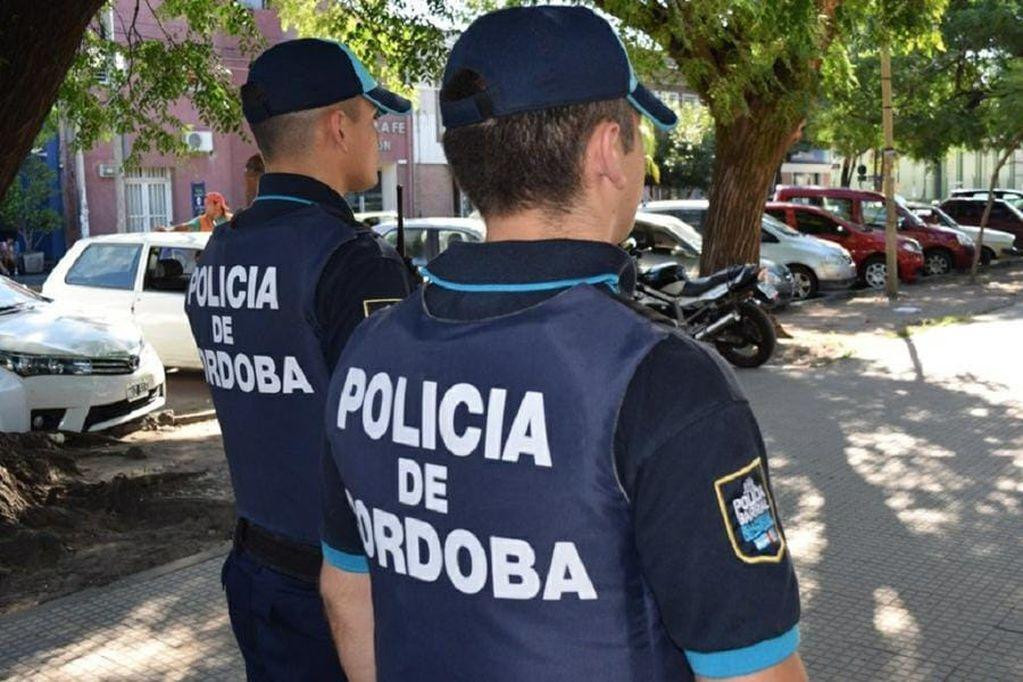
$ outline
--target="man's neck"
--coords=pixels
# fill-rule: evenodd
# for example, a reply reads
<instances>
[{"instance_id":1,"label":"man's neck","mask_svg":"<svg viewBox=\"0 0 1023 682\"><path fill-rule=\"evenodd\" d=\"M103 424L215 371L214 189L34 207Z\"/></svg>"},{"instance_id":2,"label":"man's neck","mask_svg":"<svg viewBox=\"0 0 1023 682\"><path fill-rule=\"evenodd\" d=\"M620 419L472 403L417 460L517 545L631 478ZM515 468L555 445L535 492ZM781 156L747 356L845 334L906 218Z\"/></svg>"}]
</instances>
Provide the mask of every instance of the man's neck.
<instances>
[{"instance_id":1,"label":"man's neck","mask_svg":"<svg viewBox=\"0 0 1023 682\"><path fill-rule=\"evenodd\" d=\"M599 215L600 211L577 209L562 213L539 209L531 209L501 216L492 215L485 218L488 242L511 241L536 241L550 239L566 239L614 243L614 229L606 217Z\"/></svg>"},{"instance_id":2,"label":"man's neck","mask_svg":"<svg viewBox=\"0 0 1023 682\"><path fill-rule=\"evenodd\" d=\"M348 189L343 181L323 171L323 167L313 162L302 160L304 161L286 161L268 162L265 169L267 173L284 173L307 176L319 181L328 186L342 196L348 193Z\"/></svg>"}]
</instances>

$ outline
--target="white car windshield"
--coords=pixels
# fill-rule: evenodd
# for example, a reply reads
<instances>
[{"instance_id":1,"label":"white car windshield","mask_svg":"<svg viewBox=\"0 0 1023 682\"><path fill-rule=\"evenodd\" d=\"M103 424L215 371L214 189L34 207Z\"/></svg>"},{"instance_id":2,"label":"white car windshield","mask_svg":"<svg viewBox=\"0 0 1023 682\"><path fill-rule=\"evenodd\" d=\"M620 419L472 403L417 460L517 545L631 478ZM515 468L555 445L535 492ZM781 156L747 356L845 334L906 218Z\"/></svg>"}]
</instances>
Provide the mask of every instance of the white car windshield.
<instances>
[{"instance_id":1,"label":"white car windshield","mask_svg":"<svg viewBox=\"0 0 1023 682\"><path fill-rule=\"evenodd\" d=\"M47 300L42 297L31 290L5 277L0 277L0 311L12 309Z\"/></svg>"}]
</instances>

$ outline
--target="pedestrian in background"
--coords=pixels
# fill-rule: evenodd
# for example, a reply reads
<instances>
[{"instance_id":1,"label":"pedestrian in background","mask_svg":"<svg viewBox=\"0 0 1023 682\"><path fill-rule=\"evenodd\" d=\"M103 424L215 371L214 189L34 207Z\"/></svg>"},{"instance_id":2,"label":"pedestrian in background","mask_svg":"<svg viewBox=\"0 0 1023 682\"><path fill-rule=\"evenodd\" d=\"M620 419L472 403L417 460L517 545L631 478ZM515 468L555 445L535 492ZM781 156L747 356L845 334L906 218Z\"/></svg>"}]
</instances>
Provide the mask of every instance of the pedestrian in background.
<instances>
[{"instance_id":1,"label":"pedestrian in background","mask_svg":"<svg viewBox=\"0 0 1023 682\"><path fill-rule=\"evenodd\" d=\"M233 216L223 195L219 192L211 191L206 194L204 200L204 212L190 220L173 226L157 228L162 231L205 232L212 232L214 228L229 221Z\"/></svg>"}]
</instances>

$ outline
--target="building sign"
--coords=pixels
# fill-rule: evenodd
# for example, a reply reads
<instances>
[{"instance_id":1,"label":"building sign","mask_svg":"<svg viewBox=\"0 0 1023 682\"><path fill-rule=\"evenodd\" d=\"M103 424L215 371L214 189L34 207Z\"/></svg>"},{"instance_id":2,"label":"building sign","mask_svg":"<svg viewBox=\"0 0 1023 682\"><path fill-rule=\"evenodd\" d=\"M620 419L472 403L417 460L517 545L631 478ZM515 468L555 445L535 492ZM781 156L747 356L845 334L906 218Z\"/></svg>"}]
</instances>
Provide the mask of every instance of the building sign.
<instances>
[{"instance_id":1,"label":"building sign","mask_svg":"<svg viewBox=\"0 0 1023 682\"><path fill-rule=\"evenodd\" d=\"M410 121L408 117L389 115L378 118L375 122L379 137L379 147L382 164L394 163L400 160L408 160L410 149Z\"/></svg>"},{"instance_id":2,"label":"building sign","mask_svg":"<svg viewBox=\"0 0 1023 682\"><path fill-rule=\"evenodd\" d=\"M204 213L205 207L204 203L206 194L206 189L205 182L192 182L190 192L193 217L198 216Z\"/></svg>"}]
</instances>

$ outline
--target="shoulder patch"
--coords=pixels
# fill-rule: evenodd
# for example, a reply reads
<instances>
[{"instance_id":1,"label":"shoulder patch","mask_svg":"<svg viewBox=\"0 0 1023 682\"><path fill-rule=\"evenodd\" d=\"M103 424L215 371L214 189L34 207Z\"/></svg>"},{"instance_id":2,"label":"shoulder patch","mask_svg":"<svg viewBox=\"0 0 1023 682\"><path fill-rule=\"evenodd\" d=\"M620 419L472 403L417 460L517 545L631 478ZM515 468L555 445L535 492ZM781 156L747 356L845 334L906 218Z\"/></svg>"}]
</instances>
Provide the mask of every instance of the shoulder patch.
<instances>
[{"instance_id":1,"label":"shoulder patch","mask_svg":"<svg viewBox=\"0 0 1023 682\"><path fill-rule=\"evenodd\" d=\"M728 539L737 557L745 563L778 563L783 558L786 544L777 522L775 509L766 480L761 460L758 456L746 466L714 481L715 491Z\"/></svg>"},{"instance_id":2,"label":"shoulder patch","mask_svg":"<svg viewBox=\"0 0 1023 682\"><path fill-rule=\"evenodd\" d=\"M375 312L386 308L403 300L399 298L386 298L382 299L363 299L364 317L368 317Z\"/></svg>"}]
</instances>

